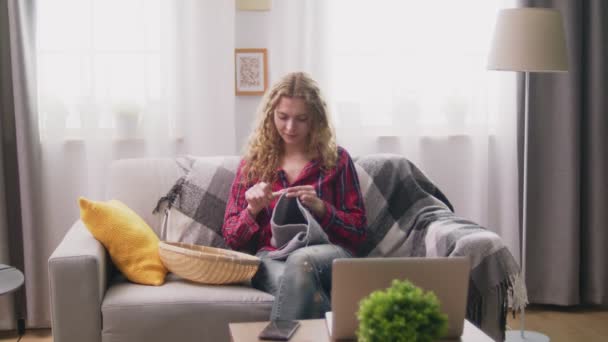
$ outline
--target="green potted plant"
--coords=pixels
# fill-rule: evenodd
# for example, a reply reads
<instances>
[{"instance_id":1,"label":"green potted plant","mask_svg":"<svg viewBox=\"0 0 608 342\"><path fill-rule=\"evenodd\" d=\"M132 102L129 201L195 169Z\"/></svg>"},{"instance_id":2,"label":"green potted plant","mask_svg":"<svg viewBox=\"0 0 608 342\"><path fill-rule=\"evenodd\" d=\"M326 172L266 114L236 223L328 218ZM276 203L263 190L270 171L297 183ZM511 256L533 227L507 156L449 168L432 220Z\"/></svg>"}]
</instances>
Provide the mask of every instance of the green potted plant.
<instances>
[{"instance_id":1,"label":"green potted plant","mask_svg":"<svg viewBox=\"0 0 608 342\"><path fill-rule=\"evenodd\" d=\"M447 332L447 316L440 311L440 302L432 291L425 292L408 281L394 280L391 287L385 290L374 291L360 302L358 314L359 326L357 331L358 341L363 342L390 341L405 341L428 342L437 340Z\"/></svg>"}]
</instances>

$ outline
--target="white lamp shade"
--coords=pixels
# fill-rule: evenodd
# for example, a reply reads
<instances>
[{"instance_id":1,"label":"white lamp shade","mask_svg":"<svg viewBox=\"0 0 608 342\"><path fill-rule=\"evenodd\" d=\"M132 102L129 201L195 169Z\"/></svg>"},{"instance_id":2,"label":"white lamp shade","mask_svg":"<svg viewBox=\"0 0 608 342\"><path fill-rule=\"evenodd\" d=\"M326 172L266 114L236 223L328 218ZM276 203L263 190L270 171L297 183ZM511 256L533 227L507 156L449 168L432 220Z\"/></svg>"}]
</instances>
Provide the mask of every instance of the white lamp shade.
<instances>
[{"instance_id":1,"label":"white lamp shade","mask_svg":"<svg viewBox=\"0 0 608 342\"><path fill-rule=\"evenodd\" d=\"M557 10L541 8L515 8L501 10L498 16L488 62L488 69L497 70L523 71L534 72L556 72L568 70L567 52L561 14Z\"/></svg>"}]
</instances>

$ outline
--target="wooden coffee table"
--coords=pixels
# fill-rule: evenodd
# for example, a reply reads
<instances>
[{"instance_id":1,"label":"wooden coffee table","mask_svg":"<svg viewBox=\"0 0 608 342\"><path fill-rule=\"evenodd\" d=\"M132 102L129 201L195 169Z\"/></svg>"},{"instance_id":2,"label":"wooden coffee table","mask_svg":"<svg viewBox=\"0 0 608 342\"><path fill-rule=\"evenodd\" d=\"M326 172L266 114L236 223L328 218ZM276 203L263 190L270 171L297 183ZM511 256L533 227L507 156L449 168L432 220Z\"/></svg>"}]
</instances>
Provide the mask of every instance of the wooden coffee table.
<instances>
[{"instance_id":1,"label":"wooden coffee table","mask_svg":"<svg viewBox=\"0 0 608 342\"><path fill-rule=\"evenodd\" d=\"M327 342L332 341L329 337L326 324L325 319L316 319L312 320L300 320L301 325L289 341L292 342ZM251 323L229 323L230 334L233 342L237 342L264 341L258 339L258 335L269 322L255 322ZM464 330L461 338L453 340L448 339L440 340L444 342L453 341L460 341L465 342L469 341L482 342L492 342L492 339L471 323L465 320Z\"/></svg>"}]
</instances>

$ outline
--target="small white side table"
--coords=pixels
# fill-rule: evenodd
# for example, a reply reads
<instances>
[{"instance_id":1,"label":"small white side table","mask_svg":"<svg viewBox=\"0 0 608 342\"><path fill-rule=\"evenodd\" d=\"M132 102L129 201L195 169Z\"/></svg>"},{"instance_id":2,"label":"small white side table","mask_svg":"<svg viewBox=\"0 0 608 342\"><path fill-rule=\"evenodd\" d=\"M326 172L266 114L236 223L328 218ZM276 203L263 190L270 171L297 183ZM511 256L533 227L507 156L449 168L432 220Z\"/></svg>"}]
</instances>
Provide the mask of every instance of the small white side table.
<instances>
[{"instance_id":1,"label":"small white side table","mask_svg":"<svg viewBox=\"0 0 608 342\"><path fill-rule=\"evenodd\" d=\"M14 267L4 264L0 264L0 295L3 295L14 292L22 286L24 282L24 276L22 272ZM17 331L20 336L24 334L25 330L25 325L22 317L18 317L17 326Z\"/></svg>"}]
</instances>

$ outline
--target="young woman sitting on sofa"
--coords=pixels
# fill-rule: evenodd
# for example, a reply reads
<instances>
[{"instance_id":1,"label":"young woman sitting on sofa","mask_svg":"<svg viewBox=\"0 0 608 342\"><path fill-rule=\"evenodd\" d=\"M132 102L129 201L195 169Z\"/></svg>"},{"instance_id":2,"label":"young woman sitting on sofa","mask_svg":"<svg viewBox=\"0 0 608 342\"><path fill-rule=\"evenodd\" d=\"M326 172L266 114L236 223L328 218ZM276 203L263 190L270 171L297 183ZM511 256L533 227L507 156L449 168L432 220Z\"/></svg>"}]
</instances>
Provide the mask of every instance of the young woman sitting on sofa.
<instances>
[{"instance_id":1,"label":"young woman sitting on sofa","mask_svg":"<svg viewBox=\"0 0 608 342\"><path fill-rule=\"evenodd\" d=\"M330 122L327 106L315 81L305 73L296 72L286 75L270 88L264 97L258 110L257 124L251 136L247 150L238 168L226 209L222 233L228 244L235 250L255 253L262 261L259 270L252 280L252 285L256 288L274 295L275 299L270 319L277 320L320 318L330 309L331 267L333 259L352 257L365 238L366 219L363 201L354 164L346 150L336 145L334 132ZM271 259L266 255L277 248L272 246L271 217L279 195L284 193L288 197L299 198L300 202L310 211L327 235L331 243L302 247L289 254L285 261Z\"/></svg>"}]
</instances>

